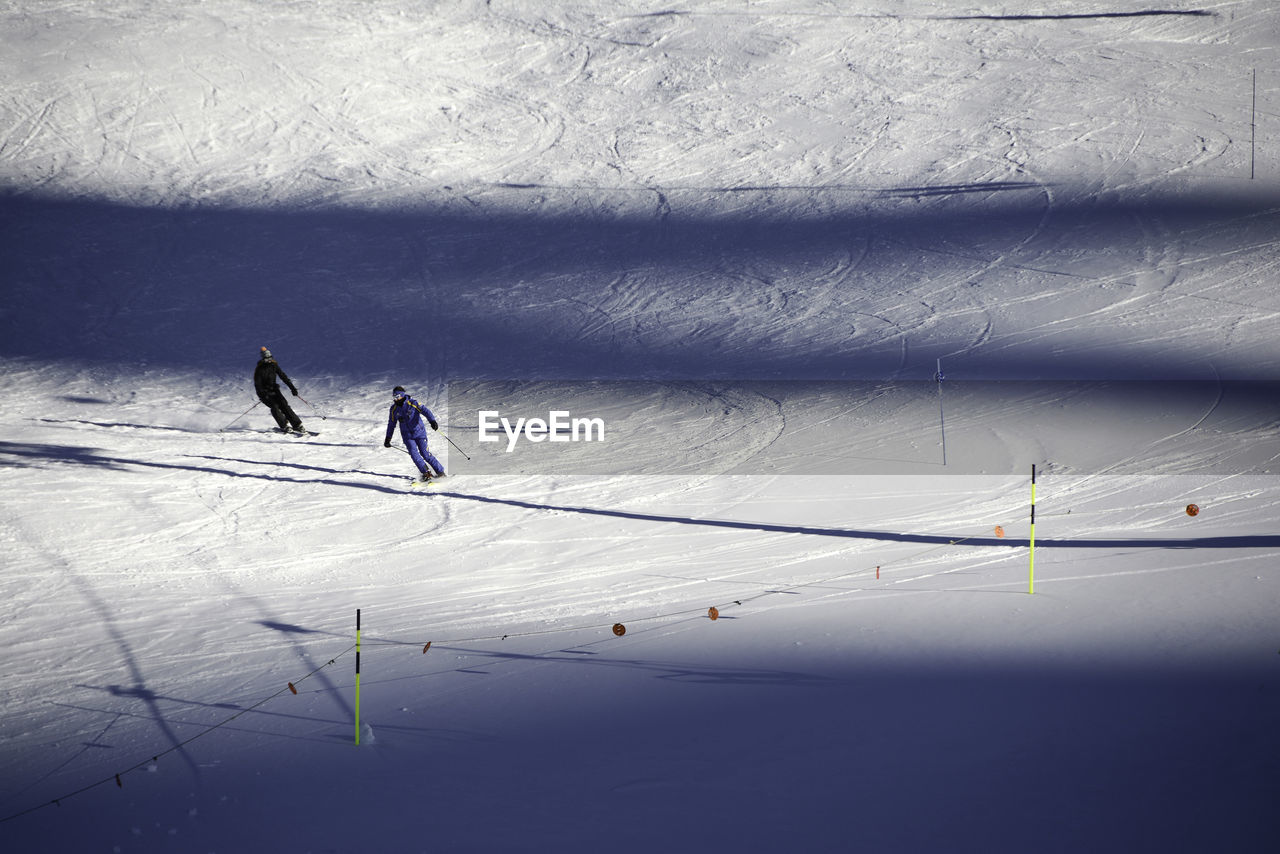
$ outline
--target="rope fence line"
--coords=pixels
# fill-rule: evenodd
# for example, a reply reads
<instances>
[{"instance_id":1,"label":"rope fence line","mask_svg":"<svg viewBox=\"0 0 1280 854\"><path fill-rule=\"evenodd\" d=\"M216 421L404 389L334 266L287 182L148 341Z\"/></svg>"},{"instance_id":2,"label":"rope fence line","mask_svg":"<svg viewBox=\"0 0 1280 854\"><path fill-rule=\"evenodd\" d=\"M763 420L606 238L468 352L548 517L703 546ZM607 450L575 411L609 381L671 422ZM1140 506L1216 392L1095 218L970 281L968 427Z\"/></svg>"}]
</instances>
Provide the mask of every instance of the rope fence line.
<instances>
[{"instance_id":1,"label":"rope fence line","mask_svg":"<svg viewBox=\"0 0 1280 854\"><path fill-rule=\"evenodd\" d=\"M671 620L704 614L713 621L719 618L721 609L739 607L769 597L827 585L840 581L873 574L879 580L883 568L909 566L929 555L989 536L985 533L975 533L926 546L889 562L838 573L818 579L784 586L773 586L751 595L721 601L707 608L688 608L629 619L632 624ZM358 652L360 645L357 626L357 641L315 669L268 696L226 718L146 759L109 776L48 801L1 818L1 824L63 801L113 781L122 788L122 776L149 765L272 701L287 691L298 694L297 686L353 651ZM619 637L626 633L626 623L619 621L480 635L466 637L411 641L391 638L374 638L366 642L376 646L421 646L423 654L427 653L433 644L459 644L581 632L609 628ZM997 537L1004 537L1003 525L995 525L994 530ZM1023 543L1011 541L1009 547L1024 548ZM1069 511L1050 515L1068 515Z\"/></svg>"},{"instance_id":2,"label":"rope fence line","mask_svg":"<svg viewBox=\"0 0 1280 854\"><path fill-rule=\"evenodd\" d=\"M359 644L352 644L341 652L303 676L287 682L286 686L219 722L143 760L101 779L41 803L0 818L1 824L50 806L59 806L61 802L111 782L122 788L124 775L139 770L254 711L287 692L298 694L297 686L356 649ZM696 615L705 615L714 620L718 618L720 610L738 606L771 596L824 585L840 580L874 573L877 579L883 567L911 563L930 553L953 547L981 536L974 534L923 548L892 562L875 565L874 570L862 568L810 581L768 589L752 595L720 602L707 609L690 608L627 619L632 624L671 620ZM421 646L424 655L433 644L451 644L506 640L512 638L542 636L610 628L617 637L625 634L625 622L609 622L464 637L417 641L374 638L367 642L375 646Z\"/></svg>"},{"instance_id":3,"label":"rope fence line","mask_svg":"<svg viewBox=\"0 0 1280 854\"><path fill-rule=\"evenodd\" d=\"M113 782L119 787L123 789L123 776L156 762L162 757L179 750L191 743L229 724L240 717L257 709L286 692L297 694L297 686L355 649L353 644L345 650L305 675L287 683L285 687L192 736L165 749L140 762L116 772L109 776L47 801L1 818L1 824L50 806L58 806L65 800L103 785Z\"/></svg>"},{"instance_id":4,"label":"rope fence line","mask_svg":"<svg viewBox=\"0 0 1280 854\"><path fill-rule=\"evenodd\" d=\"M421 647L424 655L434 644L445 645L491 641L504 641L509 639L581 632L603 629L612 629L615 635L624 635L626 624L639 624L676 619L701 614L717 620L721 610L737 607L771 596L791 593L865 575L879 579L882 569L912 564L930 554L961 545L976 539L984 539L990 535L984 532L949 539L944 542L929 545L890 562L877 564L872 568L863 567L822 578L786 586L771 586L767 589L751 595L716 602L707 609L691 608L610 622L594 623L551 628L450 638L435 638L427 640L402 640L391 638L373 638L371 644L377 646L404 646ZM1033 538L1029 543L1015 540L1008 543L1008 547L1019 548L1035 547ZM1007 522L993 526L993 530L997 538L1004 538ZM1072 514L1070 509L1048 514L1035 514L1043 517L1064 517ZM1084 539L1076 537L1059 537L1054 542L1059 544ZM1018 512L1011 510L1002 515L1015 516ZM1034 515L1031 522L1034 534Z\"/></svg>"},{"instance_id":5,"label":"rope fence line","mask_svg":"<svg viewBox=\"0 0 1280 854\"><path fill-rule=\"evenodd\" d=\"M454 638L435 638L428 640L400 640L392 638L372 638L367 643L374 646L404 646L421 647L424 654L434 645L446 645L492 641L504 641L508 639L573 633L602 629L611 629L615 635L625 634L625 625L671 620L694 615L704 615L716 620L721 611L771 596L791 593L808 588L823 586L838 581L865 575L879 578L881 570L888 567L914 563L926 555L986 536L986 534L972 534L925 547L891 562L877 564L872 568L863 567L819 579L783 586L774 586L755 594L716 602L708 608L690 608L609 622ZM996 526L996 530L1003 530L1002 526Z\"/></svg>"}]
</instances>

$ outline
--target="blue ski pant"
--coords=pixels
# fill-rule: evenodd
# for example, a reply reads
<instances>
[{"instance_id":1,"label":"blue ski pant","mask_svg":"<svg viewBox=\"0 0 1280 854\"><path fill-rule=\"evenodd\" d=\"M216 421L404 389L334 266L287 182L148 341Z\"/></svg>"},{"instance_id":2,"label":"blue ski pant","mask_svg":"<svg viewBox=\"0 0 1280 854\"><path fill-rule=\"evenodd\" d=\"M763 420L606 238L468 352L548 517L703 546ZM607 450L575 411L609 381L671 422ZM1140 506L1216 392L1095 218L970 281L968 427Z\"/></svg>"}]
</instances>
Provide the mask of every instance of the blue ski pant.
<instances>
[{"instance_id":1,"label":"blue ski pant","mask_svg":"<svg viewBox=\"0 0 1280 854\"><path fill-rule=\"evenodd\" d=\"M411 457L421 473L428 474L428 464L435 474L442 474L444 470L442 465L436 457L429 451L427 439L423 437L405 437L401 436Z\"/></svg>"}]
</instances>

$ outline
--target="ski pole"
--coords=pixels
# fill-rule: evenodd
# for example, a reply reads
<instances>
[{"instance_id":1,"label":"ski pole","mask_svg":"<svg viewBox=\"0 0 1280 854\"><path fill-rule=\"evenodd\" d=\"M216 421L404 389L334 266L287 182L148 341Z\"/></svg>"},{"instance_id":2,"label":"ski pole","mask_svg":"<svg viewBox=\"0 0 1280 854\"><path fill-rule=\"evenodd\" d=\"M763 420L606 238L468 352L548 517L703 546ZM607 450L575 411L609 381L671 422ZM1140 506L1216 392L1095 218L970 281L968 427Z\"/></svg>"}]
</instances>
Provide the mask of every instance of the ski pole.
<instances>
[{"instance_id":1,"label":"ski pole","mask_svg":"<svg viewBox=\"0 0 1280 854\"><path fill-rule=\"evenodd\" d=\"M472 459L454 442L446 435L448 434L441 433L448 442L454 447L469 461ZM393 445L391 446L407 454L409 453L407 450L398 446Z\"/></svg>"},{"instance_id":2,"label":"ski pole","mask_svg":"<svg viewBox=\"0 0 1280 854\"><path fill-rule=\"evenodd\" d=\"M262 402L258 401L243 413L219 431L220 432L224 432L255 408Z\"/></svg>"},{"instance_id":3,"label":"ski pole","mask_svg":"<svg viewBox=\"0 0 1280 854\"><path fill-rule=\"evenodd\" d=\"M448 442L454 447L469 461L472 459L450 438L449 438L447 434L441 433Z\"/></svg>"},{"instance_id":4,"label":"ski pole","mask_svg":"<svg viewBox=\"0 0 1280 854\"><path fill-rule=\"evenodd\" d=\"M310 404L307 400L300 395L297 395L299 399L303 401L307 405L323 420L327 420L327 416L319 412L314 405Z\"/></svg>"}]
</instances>

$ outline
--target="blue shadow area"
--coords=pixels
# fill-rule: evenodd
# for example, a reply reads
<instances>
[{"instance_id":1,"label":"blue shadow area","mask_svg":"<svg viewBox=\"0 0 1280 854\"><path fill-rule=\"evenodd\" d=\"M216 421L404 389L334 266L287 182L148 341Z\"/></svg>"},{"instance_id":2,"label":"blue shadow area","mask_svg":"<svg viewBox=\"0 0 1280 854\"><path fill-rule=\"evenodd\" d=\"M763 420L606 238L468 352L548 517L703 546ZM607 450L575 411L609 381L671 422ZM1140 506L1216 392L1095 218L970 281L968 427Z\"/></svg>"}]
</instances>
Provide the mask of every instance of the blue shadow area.
<instances>
[{"instance_id":1,"label":"blue shadow area","mask_svg":"<svg viewBox=\"0 0 1280 854\"><path fill-rule=\"evenodd\" d=\"M912 323L875 313L876 305L905 297L931 275L982 288L990 260L1015 252L1001 264L1001 289L1052 285L1055 290L1137 289L1128 261L1080 267L1080 257L1125 259L1142 243L1138 221L1156 219L1169 234L1193 233L1200 254L1230 252L1280 231L1280 200L1273 192L1232 198L1200 192L1128 205L1091 198L1047 204L1042 188L1023 182L872 189L849 188L725 188L700 191L706 207L731 213L675 214L664 198L649 214L610 214L568 201L552 213L523 213L531 197L557 199L557 189L529 186L490 189L507 207L467 199L415 211L154 209L0 194L0 266L5 272L6 310L0 318L0 356L247 374L261 344L271 345L288 370L305 375L407 371L449 377L548 378L768 378L815 379L931 375L937 348L970 344L972 330L939 313L928 336L935 352L911 351ZM970 360L989 378L1206 378L1203 360L1189 343L1185 355L1145 362L1125 343L1074 350L1059 340L1029 341ZM825 203L796 203L816 193ZM699 321L686 331L685 314Z\"/></svg>"}]
</instances>

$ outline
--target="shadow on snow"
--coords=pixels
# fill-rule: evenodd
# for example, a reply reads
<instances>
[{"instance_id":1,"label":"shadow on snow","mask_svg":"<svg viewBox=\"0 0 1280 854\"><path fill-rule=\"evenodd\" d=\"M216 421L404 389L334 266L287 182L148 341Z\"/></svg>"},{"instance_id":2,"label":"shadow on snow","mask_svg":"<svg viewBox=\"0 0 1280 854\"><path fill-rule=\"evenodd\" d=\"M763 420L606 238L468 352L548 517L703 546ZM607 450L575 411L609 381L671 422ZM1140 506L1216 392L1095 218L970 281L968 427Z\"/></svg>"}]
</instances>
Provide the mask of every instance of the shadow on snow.
<instances>
[{"instance_id":1,"label":"shadow on snow","mask_svg":"<svg viewBox=\"0 0 1280 854\"><path fill-rule=\"evenodd\" d=\"M0 191L0 266L6 275L6 310L0 318L0 358L135 365L139 375L178 368L243 376L261 344L271 344L292 374L409 372L436 377L706 379L933 376L934 358L965 347L973 378L1205 378L1202 355L1174 344L1157 356L1144 351L1141 337L1104 346L1073 346L1079 329L976 345L964 312L949 312L950 289L996 286L1003 293L1042 289L1101 299L1140 292L1144 221L1187 239L1189 253L1211 260L1267 243L1280 223L1280 202L1273 193L1153 195L1135 204L1099 198L1084 188L1058 187L1051 201L1042 184L997 182L893 187L775 187L667 190L679 205L624 189L489 185L460 190L436 206L405 210L141 208L89 201L54 201Z\"/></svg>"},{"instance_id":2,"label":"shadow on snow","mask_svg":"<svg viewBox=\"0 0 1280 854\"><path fill-rule=\"evenodd\" d=\"M426 495L529 510L710 528L908 543L984 547L1020 548L1029 546L1028 539L941 535L831 528L762 522L698 518L602 508L547 504L511 498L499 498L438 489ZM62 462L124 472L132 467L182 471L290 483L321 484L398 495L407 494L408 490L354 480L295 477L263 473L248 473L223 467L151 461L100 455L94 448L0 442L0 454L21 460ZM1280 535L1240 535L1184 538L1037 539L1037 546L1049 548L1152 548L1175 549L1206 548L1280 548ZM356 475L405 482L405 476L355 470L340 470L295 463L250 460L190 454L188 458L255 466L272 469L282 468L331 475ZM15 465L1 460L0 465Z\"/></svg>"}]
</instances>

